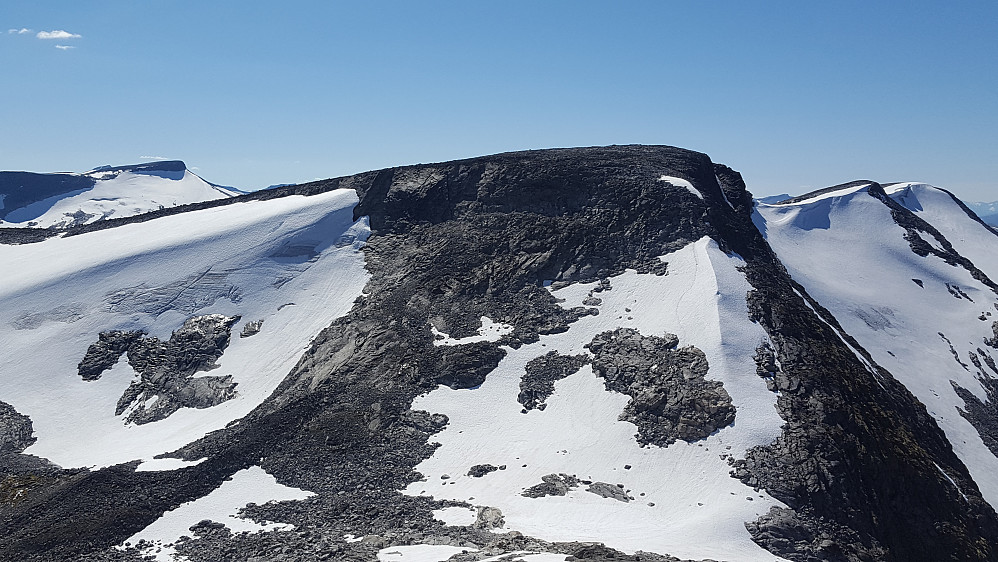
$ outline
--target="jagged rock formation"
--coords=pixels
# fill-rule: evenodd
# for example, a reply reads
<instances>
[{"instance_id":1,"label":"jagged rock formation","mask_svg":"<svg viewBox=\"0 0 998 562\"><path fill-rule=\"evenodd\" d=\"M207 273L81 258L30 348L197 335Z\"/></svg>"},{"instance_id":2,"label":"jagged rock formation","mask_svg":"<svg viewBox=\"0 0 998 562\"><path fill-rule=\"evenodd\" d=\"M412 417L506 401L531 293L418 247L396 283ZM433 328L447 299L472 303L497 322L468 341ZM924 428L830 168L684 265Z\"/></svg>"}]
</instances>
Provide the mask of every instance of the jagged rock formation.
<instances>
[{"instance_id":1,"label":"jagged rock formation","mask_svg":"<svg viewBox=\"0 0 998 562\"><path fill-rule=\"evenodd\" d=\"M550 474L541 477L542 482L523 491L521 495L525 497L537 498L547 496L565 496L572 489L578 486L580 482L576 477L565 474Z\"/></svg>"},{"instance_id":2,"label":"jagged rock formation","mask_svg":"<svg viewBox=\"0 0 998 562\"><path fill-rule=\"evenodd\" d=\"M236 391L231 375L194 377L195 373L213 369L229 343L232 326L240 319L216 314L189 318L166 342L137 332L114 331L100 333L98 342L91 345L77 370L83 380L91 381L99 379L104 371L110 368L126 353L131 366L141 377L130 384L119 400L114 415L126 413L126 422L141 424L164 419L183 407L196 408L209 408L232 398Z\"/></svg>"},{"instance_id":3,"label":"jagged rock formation","mask_svg":"<svg viewBox=\"0 0 998 562\"><path fill-rule=\"evenodd\" d=\"M0 455L8 453L19 453L35 442L31 421L27 416L19 413L10 405L4 402L0 402Z\"/></svg>"},{"instance_id":4,"label":"jagged rock formation","mask_svg":"<svg viewBox=\"0 0 998 562\"><path fill-rule=\"evenodd\" d=\"M556 351L552 351L527 363L524 374L520 383L520 392L517 399L523 406L525 410L538 409L542 410L547 406L544 402L554 391L554 383L576 372L590 360L584 356L567 356L561 355Z\"/></svg>"},{"instance_id":5,"label":"jagged rock formation","mask_svg":"<svg viewBox=\"0 0 998 562\"><path fill-rule=\"evenodd\" d=\"M969 390L950 380L955 391L965 404L965 409L959 409L959 413L973 425L977 430L988 449L998 458L998 379L980 372L979 379L986 392L987 400L983 401L976 396Z\"/></svg>"},{"instance_id":6,"label":"jagged rock formation","mask_svg":"<svg viewBox=\"0 0 998 562\"><path fill-rule=\"evenodd\" d=\"M89 381L98 380L105 371L110 368L129 350L131 346L143 336L143 332L133 331L111 331L100 333L98 341L89 347L86 354L78 366L78 374L84 380Z\"/></svg>"},{"instance_id":7,"label":"jagged rock formation","mask_svg":"<svg viewBox=\"0 0 998 562\"><path fill-rule=\"evenodd\" d=\"M621 414L621 419L634 423L638 429L637 439L641 443L666 447L677 440L696 441L735 421L735 409L721 382L706 380L708 365L703 352L692 346L678 348L679 340L675 335L667 334L663 337L644 336L632 329L624 328L598 335L588 346L594 355L593 368L597 375L603 379L607 389L629 395L631 399Z\"/></svg>"}]
</instances>

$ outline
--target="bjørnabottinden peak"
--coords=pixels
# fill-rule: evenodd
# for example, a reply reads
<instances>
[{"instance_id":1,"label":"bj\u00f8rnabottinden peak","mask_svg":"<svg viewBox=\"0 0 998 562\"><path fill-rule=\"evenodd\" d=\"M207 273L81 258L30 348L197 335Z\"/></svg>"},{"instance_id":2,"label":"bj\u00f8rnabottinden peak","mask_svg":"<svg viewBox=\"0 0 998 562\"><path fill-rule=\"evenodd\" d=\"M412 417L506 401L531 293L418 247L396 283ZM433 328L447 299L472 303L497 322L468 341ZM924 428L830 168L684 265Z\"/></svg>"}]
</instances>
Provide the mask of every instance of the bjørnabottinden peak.
<instances>
[{"instance_id":1,"label":"bj\u00f8rnabottinden peak","mask_svg":"<svg viewBox=\"0 0 998 562\"><path fill-rule=\"evenodd\" d=\"M738 173L700 153L666 146L616 146L507 153L438 164L406 166L243 194L204 182L179 163L99 169L81 175L2 175L0 254L7 269L0 287L0 522L0 558L15 560L339 560L422 561L703 560L750 561L996 560L998 550L998 232L950 192L921 183L852 182L800 196L755 201Z\"/></svg>"}]
</instances>

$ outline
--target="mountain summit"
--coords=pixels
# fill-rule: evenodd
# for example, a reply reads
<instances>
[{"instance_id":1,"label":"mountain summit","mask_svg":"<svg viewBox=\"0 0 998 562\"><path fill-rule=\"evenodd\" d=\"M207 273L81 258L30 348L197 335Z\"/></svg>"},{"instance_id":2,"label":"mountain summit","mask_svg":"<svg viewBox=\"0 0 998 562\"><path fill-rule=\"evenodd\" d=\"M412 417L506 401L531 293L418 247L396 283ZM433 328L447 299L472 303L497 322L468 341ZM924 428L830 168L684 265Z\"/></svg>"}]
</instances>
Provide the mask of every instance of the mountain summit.
<instances>
[{"instance_id":1,"label":"mountain summit","mask_svg":"<svg viewBox=\"0 0 998 562\"><path fill-rule=\"evenodd\" d=\"M529 561L998 560L998 412L997 234L948 192L920 184L857 182L770 204L755 202L738 173L703 154L667 146L618 146L519 152L442 163L391 168L92 223L36 243L0 244L0 256L10 271L0 289L0 476L0 558L25 560L164 560Z\"/></svg>"},{"instance_id":2,"label":"mountain summit","mask_svg":"<svg viewBox=\"0 0 998 562\"><path fill-rule=\"evenodd\" d=\"M183 161L158 161L149 163L115 167L102 166L81 174L65 173L0 172L0 227L31 227L64 229L110 218L125 217L174 206L237 195L242 192L208 183L187 169Z\"/></svg>"}]
</instances>

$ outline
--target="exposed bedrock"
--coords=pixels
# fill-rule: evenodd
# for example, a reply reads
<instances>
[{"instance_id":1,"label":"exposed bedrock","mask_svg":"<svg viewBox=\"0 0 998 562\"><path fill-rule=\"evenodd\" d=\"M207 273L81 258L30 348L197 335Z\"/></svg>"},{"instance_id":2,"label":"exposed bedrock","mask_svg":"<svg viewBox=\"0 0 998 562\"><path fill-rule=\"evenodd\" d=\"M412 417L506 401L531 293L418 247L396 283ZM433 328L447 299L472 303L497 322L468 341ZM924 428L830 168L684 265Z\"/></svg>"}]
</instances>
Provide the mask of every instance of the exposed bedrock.
<instances>
[{"instance_id":1,"label":"exposed bedrock","mask_svg":"<svg viewBox=\"0 0 998 562\"><path fill-rule=\"evenodd\" d=\"M541 477L542 483L529 487L520 494L525 497L536 498L547 496L565 496L570 491L578 486L580 482L576 477L562 473L563 474L549 474Z\"/></svg>"},{"instance_id":2,"label":"exposed bedrock","mask_svg":"<svg viewBox=\"0 0 998 562\"><path fill-rule=\"evenodd\" d=\"M984 443L993 454L998 458L998 380L984 373L979 373L979 380L987 395L987 401L981 400L969 390L959 385L955 381L950 381L957 395L964 401L965 409L958 409L959 413L976 429Z\"/></svg>"},{"instance_id":3,"label":"exposed bedrock","mask_svg":"<svg viewBox=\"0 0 998 562\"><path fill-rule=\"evenodd\" d=\"M736 410L721 382L704 379L708 371L707 359L702 351L692 346L678 347L679 341L676 336L667 333L665 337L645 336L633 329L622 328L600 334L587 346L594 356L592 363L595 374L602 378L607 389L631 396L619 419L633 423L638 427L637 439L639 443L666 447L679 439L690 442L705 438L713 432L734 422Z\"/></svg>"},{"instance_id":4,"label":"exposed bedrock","mask_svg":"<svg viewBox=\"0 0 998 562\"><path fill-rule=\"evenodd\" d=\"M0 401L0 455L8 453L19 453L35 442L37 438L33 437L33 426L28 416L19 413L10 404Z\"/></svg>"},{"instance_id":5,"label":"exposed bedrock","mask_svg":"<svg viewBox=\"0 0 998 562\"><path fill-rule=\"evenodd\" d=\"M78 367L79 374L84 380L91 381L99 379L103 372L111 367L126 353L130 365L139 376L125 391L117 403L115 415L126 413L125 422L141 424L164 419L183 407L194 408L206 408L217 405L235 396L235 385L230 375L193 377L196 372L212 370L230 342L231 328L240 318L214 314L189 318L166 342L135 331L114 331L100 333L98 342L91 345Z\"/></svg>"},{"instance_id":6,"label":"exposed bedrock","mask_svg":"<svg viewBox=\"0 0 998 562\"><path fill-rule=\"evenodd\" d=\"M525 410L537 409L542 410L546 407L545 401L554 391L554 383L576 372L589 361L589 357L583 355L573 356L560 355L557 351L552 351L544 355L531 360L526 364L525 373L521 378L520 385L520 391L517 399L523 405Z\"/></svg>"},{"instance_id":7,"label":"exposed bedrock","mask_svg":"<svg viewBox=\"0 0 998 562\"><path fill-rule=\"evenodd\" d=\"M128 351L131 346L143 336L143 332L137 331L110 331L100 333L97 342L90 345L84 357L78 366L78 373L83 380L89 381L98 380L104 372L112 367Z\"/></svg>"}]
</instances>

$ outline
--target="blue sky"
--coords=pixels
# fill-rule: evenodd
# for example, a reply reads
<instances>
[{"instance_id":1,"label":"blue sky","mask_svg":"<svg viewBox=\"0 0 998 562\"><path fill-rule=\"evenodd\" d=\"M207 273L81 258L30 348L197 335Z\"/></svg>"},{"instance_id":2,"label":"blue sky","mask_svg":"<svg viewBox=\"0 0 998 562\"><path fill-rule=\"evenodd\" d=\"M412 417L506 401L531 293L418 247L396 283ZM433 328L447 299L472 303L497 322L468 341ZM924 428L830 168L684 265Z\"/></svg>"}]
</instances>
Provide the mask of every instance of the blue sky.
<instances>
[{"instance_id":1,"label":"blue sky","mask_svg":"<svg viewBox=\"0 0 998 562\"><path fill-rule=\"evenodd\" d=\"M209 181L246 188L329 177L396 165L439 161L519 149L637 143L674 145L702 151L742 172L754 194L796 193L854 179L919 180L946 187L968 200L998 200L998 2L585 2L447 2L217 1L119 0L93 1L5 0L0 8L0 119L0 168L40 171L85 170L103 164L129 164L151 157L181 158Z\"/></svg>"}]
</instances>

